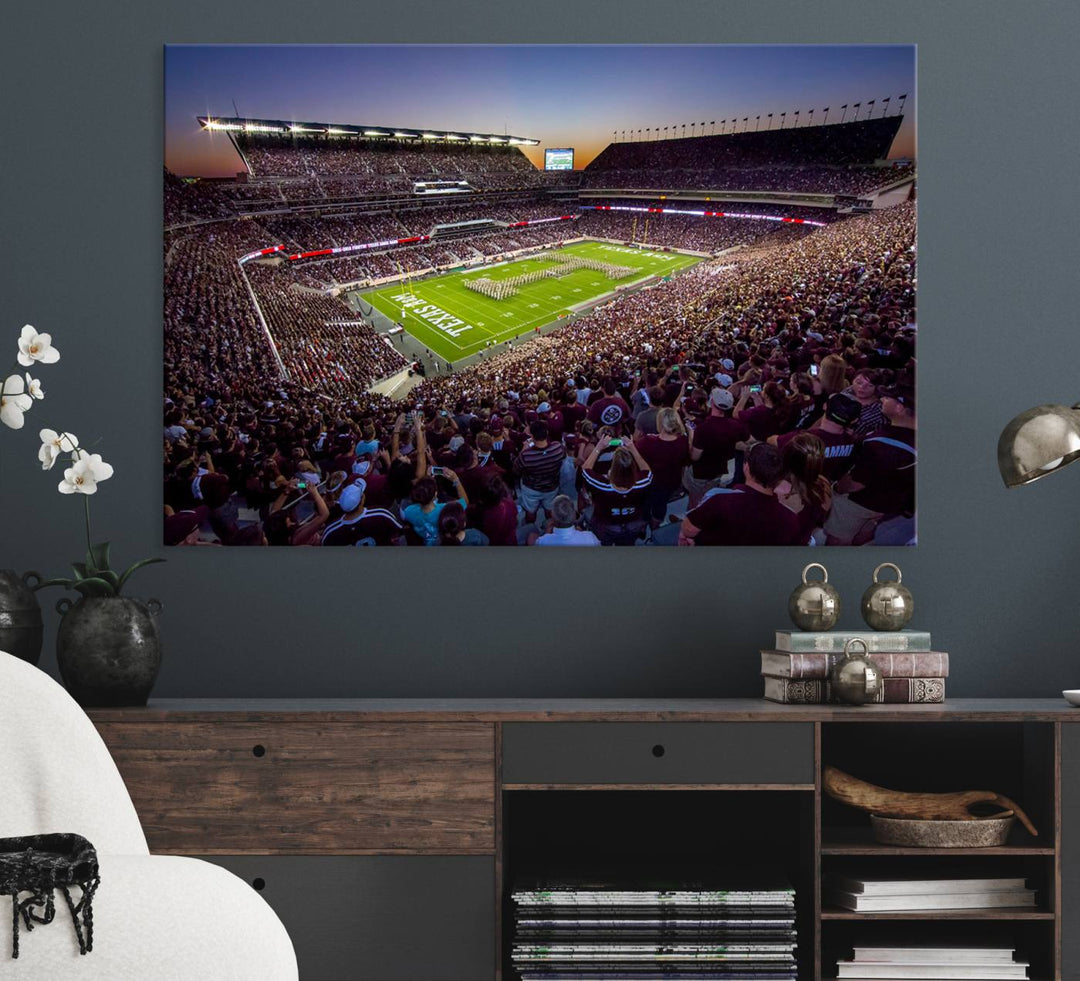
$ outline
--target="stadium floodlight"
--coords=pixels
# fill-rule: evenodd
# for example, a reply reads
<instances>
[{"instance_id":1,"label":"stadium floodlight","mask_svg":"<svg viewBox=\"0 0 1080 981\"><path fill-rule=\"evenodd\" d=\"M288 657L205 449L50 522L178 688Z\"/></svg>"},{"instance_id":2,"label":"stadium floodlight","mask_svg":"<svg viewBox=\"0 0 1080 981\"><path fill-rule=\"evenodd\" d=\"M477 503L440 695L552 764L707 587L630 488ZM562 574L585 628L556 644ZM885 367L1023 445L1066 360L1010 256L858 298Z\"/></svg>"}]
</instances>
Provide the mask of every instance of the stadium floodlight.
<instances>
[{"instance_id":1,"label":"stadium floodlight","mask_svg":"<svg viewBox=\"0 0 1080 981\"><path fill-rule=\"evenodd\" d=\"M503 143L507 141L503 138L498 137L496 136L489 137L489 142L494 143Z\"/></svg>"},{"instance_id":2,"label":"stadium floodlight","mask_svg":"<svg viewBox=\"0 0 1080 981\"><path fill-rule=\"evenodd\" d=\"M378 137L387 136L388 134L381 131L375 130L364 130L362 135L369 136L373 136Z\"/></svg>"},{"instance_id":3,"label":"stadium floodlight","mask_svg":"<svg viewBox=\"0 0 1080 981\"><path fill-rule=\"evenodd\" d=\"M393 135L400 138L416 138L418 134L410 132L399 131L395 131Z\"/></svg>"},{"instance_id":4,"label":"stadium floodlight","mask_svg":"<svg viewBox=\"0 0 1080 981\"><path fill-rule=\"evenodd\" d=\"M485 138L481 136L477 135L471 135L469 138L471 142L484 142Z\"/></svg>"},{"instance_id":5,"label":"stadium floodlight","mask_svg":"<svg viewBox=\"0 0 1080 981\"><path fill-rule=\"evenodd\" d=\"M298 124L290 124L289 128L291 132L322 133L327 132L323 128L315 127L309 127Z\"/></svg>"},{"instance_id":6,"label":"stadium floodlight","mask_svg":"<svg viewBox=\"0 0 1080 981\"><path fill-rule=\"evenodd\" d=\"M346 129L344 128L331 126L327 131L329 134L338 135L355 135L357 131L354 129Z\"/></svg>"},{"instance_id":7,"label":"stadium floodlight","mask_svg":"<svg viewBox=\"0 0 1080 981\"><path fill-rule=\"evenodd\" d=\"M422 133L420 138L427 139L439 139L441 138L438 134L432 133Z\"/></svg>"}]
</instances>

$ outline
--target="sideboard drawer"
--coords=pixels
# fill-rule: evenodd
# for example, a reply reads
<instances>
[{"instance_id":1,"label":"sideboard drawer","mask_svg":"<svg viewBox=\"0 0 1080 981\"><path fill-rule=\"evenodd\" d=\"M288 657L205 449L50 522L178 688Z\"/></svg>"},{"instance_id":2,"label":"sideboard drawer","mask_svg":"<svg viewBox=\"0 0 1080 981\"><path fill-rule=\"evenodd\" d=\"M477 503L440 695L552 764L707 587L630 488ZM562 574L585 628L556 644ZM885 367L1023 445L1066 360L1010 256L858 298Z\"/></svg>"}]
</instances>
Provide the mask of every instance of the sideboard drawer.
<instances>
[{"instance_id":1,"label":"sideboard drawer","mask_svg":"<svg viewBox=\"0 0 1080 981\"><path fill-rule=\"evenodd\" d=\"M494 849L494 728L492 724L440 723L207 723L98 723L98 727L128 787L152 851L189 854L294 853L492 853Z\"/></svg>"},{"instance_id":2,"label":"sideboard drawer","mask_svg":"<svg viewBox=\"0 0 1080 981\"><path fill-rule=\"evenodd\" d=\"M260 894L279 916L294 944L301 981L489 981L495 976L495 923L494 858L477 856L337 856L211 856L207 858L261 888Z\"/></svg>"},{"instance_id":3,"label":"sideboard drawer","mask_svg":"<svg viewBox=\"0 0 1080 981\"><path fill-rule=\"evenodd\" d=\"M503 724L502 777L503 784L558 785L563 784L610 785L627 784L751 785L814 785L814 740L812 723L544 723Z\"/></svg>"}]
</instances>

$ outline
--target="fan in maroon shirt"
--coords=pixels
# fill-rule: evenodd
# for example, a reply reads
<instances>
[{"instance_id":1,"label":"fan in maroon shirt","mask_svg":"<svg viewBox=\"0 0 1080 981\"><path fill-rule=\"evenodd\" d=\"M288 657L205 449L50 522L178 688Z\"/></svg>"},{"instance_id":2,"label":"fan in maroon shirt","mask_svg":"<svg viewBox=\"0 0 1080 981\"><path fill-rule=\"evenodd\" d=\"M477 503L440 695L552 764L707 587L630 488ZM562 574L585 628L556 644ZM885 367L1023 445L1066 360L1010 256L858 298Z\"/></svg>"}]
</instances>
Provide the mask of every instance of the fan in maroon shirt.
<instances>
[{"instance_id":1,"label":"fan in maroon shirt","mask_svg":"<svg viewBox=\"0 0 1080 981\"><path fill-rule=\"evenodd\" d=\"M517 546L517 506L501 476L496 474L490 476L477 492L475 502L469 509L469 523L487 536L492 546Z\"/></svg>"},{"instance_id":2,"label":"fan in maroon shirt","mask_svg":"<svg viewBox=\"0 0 1080 981\"><path fill-rule=\"evenodd\" d=\"M832 509L825 527L828 545L862 545L872 541L878 523L897 516L913 514L915 506L916 436L915 396L913 388L897 386L882 399L882 411L889 424L869 435L860 443L852 471L837 484Z\"/></svg>"},{"instance_id":3,"label":"fan in maroon shirt","mask_svg":"<svg viewBox=\"0 0 1080 981\"><path fill-rule=\"evenodd\" d=\"M895 389L882 399L882 411L890 423L862 440L857 460L851 474L852 488L849 493L851 501L887 517L914 511L915 471L916 465L914 392Z\"/></svg>"},{"instance_id":4,"label":"fan in maroon shirt","mask_svg":"<svg viewBox=\"0 0 1080 981\"><path fill-rule=\"evenodd\" d=\"M676 410L669 408L659 409L656 418L658 434L637 436L634 443L653 470L653 484L649 499L649 517L655 526L664 518L671 495L681 486L684 467L689 460L689 442L685 428Z\"/></svg>"},{"instance_id":5,"label":"fan in maroon shirt","mask_svg":"<svg viewBox=\"0 0 1080 981\"><path fill-rule=\"evenodd\" d=\"M833 483L841 479L852 466L856 449L861 440L853 435L851 430L861 414L861 407L855 399L843 394L830 396L825 415L818 425L805 431L819 438L825 446L824 475ZM798 434L797 430L778 436L771 437L769 441L782 451Z\"/></svg>"},{"instance_id":6,"label":"fan in maroon shirt","mask_svg":"<svg viewBox=\"0 0 1080 981\"><path fill-rule=\"evenodd\" d=\"M587 418L598 425L606 426L616 429L631 416L631 409L624 399L616 393L617 386L614 380L610 378L603 383L604 396L592 403L589 408Z\"/></svg>"},{"instance_id":7,"label":"fan in maroon shirt","mask_svg":"<svg viewBox=\"0 0 1080 981\"><path fill-rule=\"evenodd\" d=\"M773 491L783 476L783 465L777 448L761 442L750 449L743 467L745 483L716 489L696 508L687 514L680 529L679 545L785 545L806 544L806 538L798 517L777 499Z\"/></svg>"},{"instance_id":8,"label":"fan in maroon shirt","mask_svg":"<svg viewBox=\"0 0 1080 981\"><path fill-rule=\"evenodd\" d=\"M328 526L323 533L322 546L385 546L394 544L403 533L403 527L390 511L365 507L366 481L358 479L342 491L338 503L344 513L339 519Z\"/></svg>"},{"instance_id":9,"label":"fan in maroon shirt","mask_svg":"<svg viewBox=\"0 0 1080 981\"><path fill-rule=\"evenodd\" d=\"M729 462L736 453L736 443L749 439L749 431L745 424L730 417L729 413L735 401L728 390L717 388L712 391L709 401L709 415L698 424L691 434L691 457L693 461L692 472L695 479L702 480L713 480L725 474Z\"/></svg>"}]
</instances>

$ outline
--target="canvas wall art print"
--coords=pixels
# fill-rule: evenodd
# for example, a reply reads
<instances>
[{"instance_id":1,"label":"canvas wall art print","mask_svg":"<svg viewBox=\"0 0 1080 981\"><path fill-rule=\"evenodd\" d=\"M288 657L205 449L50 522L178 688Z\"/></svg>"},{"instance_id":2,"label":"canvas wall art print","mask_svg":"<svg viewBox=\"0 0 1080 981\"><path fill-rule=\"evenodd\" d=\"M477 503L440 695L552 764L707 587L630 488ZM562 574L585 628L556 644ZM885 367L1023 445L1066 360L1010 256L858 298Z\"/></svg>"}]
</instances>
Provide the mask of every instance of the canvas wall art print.
<instances>
[{"instance_id":1,"label":"canvas wall art print","mask_svg":"<svg viewBox=\"0 0 1080 981\"><path fill-rule=\"evenodd\" d=\"M640 547L912 545L916 544L916 51L913 45L580 46L170 45L165 49L164 292L164 539L167 545L358 547Z\"/></svg>"}]
</instances>

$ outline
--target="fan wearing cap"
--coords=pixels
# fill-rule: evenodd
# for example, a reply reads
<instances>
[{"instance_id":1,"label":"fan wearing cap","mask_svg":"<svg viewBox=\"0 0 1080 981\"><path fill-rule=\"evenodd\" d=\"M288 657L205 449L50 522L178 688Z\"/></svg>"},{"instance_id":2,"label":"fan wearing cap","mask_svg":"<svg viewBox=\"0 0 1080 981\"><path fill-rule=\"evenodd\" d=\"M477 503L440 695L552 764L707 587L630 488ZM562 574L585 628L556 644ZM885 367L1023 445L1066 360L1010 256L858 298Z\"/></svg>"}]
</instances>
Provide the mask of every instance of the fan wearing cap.
<instances>
[{"instance_id":1,"label":"fan wearing cap","mask_svg":"<svg viewBox=\"0 0 1080 981\"><path fill-rule=\"evenodd\" d=\"M825 529L828 545L862 545L872 541L878 524L900 516L913 514L915 505L916 434L915 392L912 387L898 386L891 389L881 398L881 409L888 423L862 440L857 450L853 468L836 486L832 508Z\"/></svg>"},{"instance_id":2,"label":"fan wearing cap","mask_svg":"<svg viewBox=\"0 0 1080 981\"><path fill-rule=\"evenodd\" d=\"M834 483L843 477L852 466L856 447L861 440L853 435L852 431L861 414L861 405L848 395L838 394L830 397L824 417L814 426L804 431L820 438L825 448L823 473L830 482ZM782 451L798 434L797 430L777 436L772 436L768 441Z\"/></svg>"},{"instance_id":3,"label":"fan wearing cap","mask_svg":"<svg viewBox=\"0 0 1080 981\"><path fill-rule=\"evenodd\" d=\"M784 475L784 468L779 452L767 443L758 443L748 451L743 466L744 482L729 487L713 489L699 506L688 512L680 527L678 545L794 545L808 543L799 518L776 497L775 490Z\"/></svg>"},{"instance_id":4,"label":"fan wearing cap","mask_svg":"<svg viewBox=\"0 0 1080 981\"><path fill-rule=\"evenodd\" d=\"M690 506L695 507L709 488L718 486L736 452L736 444L749 438L749 430L745 424L730 417L735 401L729 390L718 387L711 390L708 402L708 415L689 434L689 452L692 463L685 473L683 483L690 495Z\"/></svg>"},{"instance_id":5,"label":"fan wearing cap","mask_svg":"<svg viewBox=\"0 0 1080 981\"><path fill-rule=\"evenodd\" d=\"M322 546L383 546L396 544L403 531L403 527L389 510L365 507L367 483L360 477L342 491L338 503L343 512L342 516L328 526L322 536Z\"/></svg>"}]
</instances>

